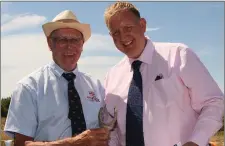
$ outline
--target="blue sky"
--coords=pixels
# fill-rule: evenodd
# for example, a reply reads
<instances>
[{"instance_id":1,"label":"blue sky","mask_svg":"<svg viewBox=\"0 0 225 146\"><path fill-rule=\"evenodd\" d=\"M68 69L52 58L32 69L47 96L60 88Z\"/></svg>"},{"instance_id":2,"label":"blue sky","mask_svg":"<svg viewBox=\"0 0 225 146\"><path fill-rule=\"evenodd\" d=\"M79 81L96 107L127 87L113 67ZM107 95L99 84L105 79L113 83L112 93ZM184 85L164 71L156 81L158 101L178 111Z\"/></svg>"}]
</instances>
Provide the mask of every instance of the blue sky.
<instances>
[{"instance_id":1,"label":"blue sky","mask_svg":"<svg viewBox=\"0 0 225 146\"><path fill-rule=\"evenodd\" d=\"M81 22L87 23L91 24L92 32L92 38L85 44L83 53L79 62L81 70L103 80L107 70L118 62L124 56L114 46L112 40L109 35L104 20L103 16L105 8L112 2L4 2L1 6L1 55L1 65L2 73L1 92L2 96L9 96L15 87L16 82L36 69L47 63L51 60L51 55L47 46L46 40L43 34L41 25L46 22L51 20L60 12L66 9L72 10ZM220 87L224 91L224 2L133 2L140 11L142 17L146 18L148 28L146 33L153 41L160 42L177 42L184 43L194 50L198 55Z\"/></svg>"}]
</instances>

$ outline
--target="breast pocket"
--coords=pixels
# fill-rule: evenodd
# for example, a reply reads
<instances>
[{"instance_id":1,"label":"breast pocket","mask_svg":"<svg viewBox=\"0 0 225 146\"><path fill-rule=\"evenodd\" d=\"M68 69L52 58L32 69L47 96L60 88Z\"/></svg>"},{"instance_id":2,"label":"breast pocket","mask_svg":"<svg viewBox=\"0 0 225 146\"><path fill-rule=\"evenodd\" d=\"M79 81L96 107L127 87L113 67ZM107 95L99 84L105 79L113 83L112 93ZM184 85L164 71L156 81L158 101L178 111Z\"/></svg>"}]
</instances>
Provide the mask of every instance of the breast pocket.
<instances>
[{"instance_id":1,"label":"breast pocket","mask_svg":"<svg viewBox=\"0 0 225 146\"><path fill-rule=\"evenodd\" d=\"M170 77L161 79L153 82L151 88L151 94L154 105L161 108L167 108L173 106L179 106L179 101L178 101L182 94L182 86L178 76L176 74L172 74Z\"/></svg>"}]
</instances>

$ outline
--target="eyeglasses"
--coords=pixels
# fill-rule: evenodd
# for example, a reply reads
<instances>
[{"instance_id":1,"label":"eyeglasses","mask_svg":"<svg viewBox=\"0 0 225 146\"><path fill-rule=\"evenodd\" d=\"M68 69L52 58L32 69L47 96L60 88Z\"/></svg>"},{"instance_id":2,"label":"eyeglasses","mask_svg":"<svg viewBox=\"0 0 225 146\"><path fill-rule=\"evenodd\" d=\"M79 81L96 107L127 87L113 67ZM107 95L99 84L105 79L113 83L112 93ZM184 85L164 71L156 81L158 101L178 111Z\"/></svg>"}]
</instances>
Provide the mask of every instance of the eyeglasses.
<instances>
[{"instance_id":1,"label":"eyeglasses","mask_svg":"<svg viewBox=\"0 0 225 146\"><path fill-rule=\"evenodd\" d=\"M57 44L61 46L65 46L69 44L68 43L70 43L70 45L74 46L77 45L81 45L82 40L83 42L83 37L73 37L69 38L63 37L52 37L50 38L54 40L53 41L57 43Z\"/></svg>"}]
</instances>

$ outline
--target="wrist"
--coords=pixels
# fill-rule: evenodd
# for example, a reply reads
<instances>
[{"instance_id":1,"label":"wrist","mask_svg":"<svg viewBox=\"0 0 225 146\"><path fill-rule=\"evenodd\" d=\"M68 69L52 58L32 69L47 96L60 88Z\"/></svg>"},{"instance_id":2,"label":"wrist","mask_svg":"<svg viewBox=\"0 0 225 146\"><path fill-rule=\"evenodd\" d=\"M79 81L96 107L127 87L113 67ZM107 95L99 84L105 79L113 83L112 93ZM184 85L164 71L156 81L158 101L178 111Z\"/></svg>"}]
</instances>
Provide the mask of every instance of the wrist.
<instances>
[{"instance_id":1,"label":"wrist","mask_svg":"<svg viewBox=\"0 0 225 146\"><path fill-rule=\"evenodd\" d=\"M45 145L43 146L73 146L70 144L73 144L69 141L71 141L70 138L66 138L68 139L64 139L50 142L45 142Z\"/></svg>"},{"instance_id":2,"label":"wrist","mask_svg":"<svg viewBox=\"0 0 225 146\"><path fill-rule=\"evenodd\" d=\"M76 136L70 139L69 143L70 145L69 146L71 145L76 146L86 146L86 143L85 145L84 141L82 137L78 135L79 136Z\"/></svg>"}]
</instances>

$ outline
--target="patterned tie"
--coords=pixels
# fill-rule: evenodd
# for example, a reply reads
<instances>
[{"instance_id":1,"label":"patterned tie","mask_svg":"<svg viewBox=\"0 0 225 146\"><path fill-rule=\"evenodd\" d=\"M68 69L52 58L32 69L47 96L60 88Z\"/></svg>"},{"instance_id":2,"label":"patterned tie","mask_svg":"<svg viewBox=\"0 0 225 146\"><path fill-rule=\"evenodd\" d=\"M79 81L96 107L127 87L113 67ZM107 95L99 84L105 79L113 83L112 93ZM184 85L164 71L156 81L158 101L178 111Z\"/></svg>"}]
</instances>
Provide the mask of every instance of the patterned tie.
<instances>
[{"instance_id":1,"label":"patterned tie","mask_svg":"<svg viewBox=\"0 0 225 146\"><path fill-rule=\"evenodd\" d=\"M79 95L74 85L74 80L76 76L74 73L63 73L63 75L62 75L68 82L68 94L69 108L69 112L68 117L71 121L72 132L72 136L75 135L79 134L86 130L86 125L82 108L82 106Z\"/></svg>"},{"instance_id":2,"label":"patterned tie","mask_svg":"<svg viewBox=\"0 0 225 146\"><path fill-rule=\"evenodd\" d=\"M128 94L127 108L126 121L126 146L144 146L143 126L143 99L142 78L141 74L139 70L142 62L140 61L135 61L132 63L133 73L133 79L132 79Z\"/></svg>"}]
</instances>

